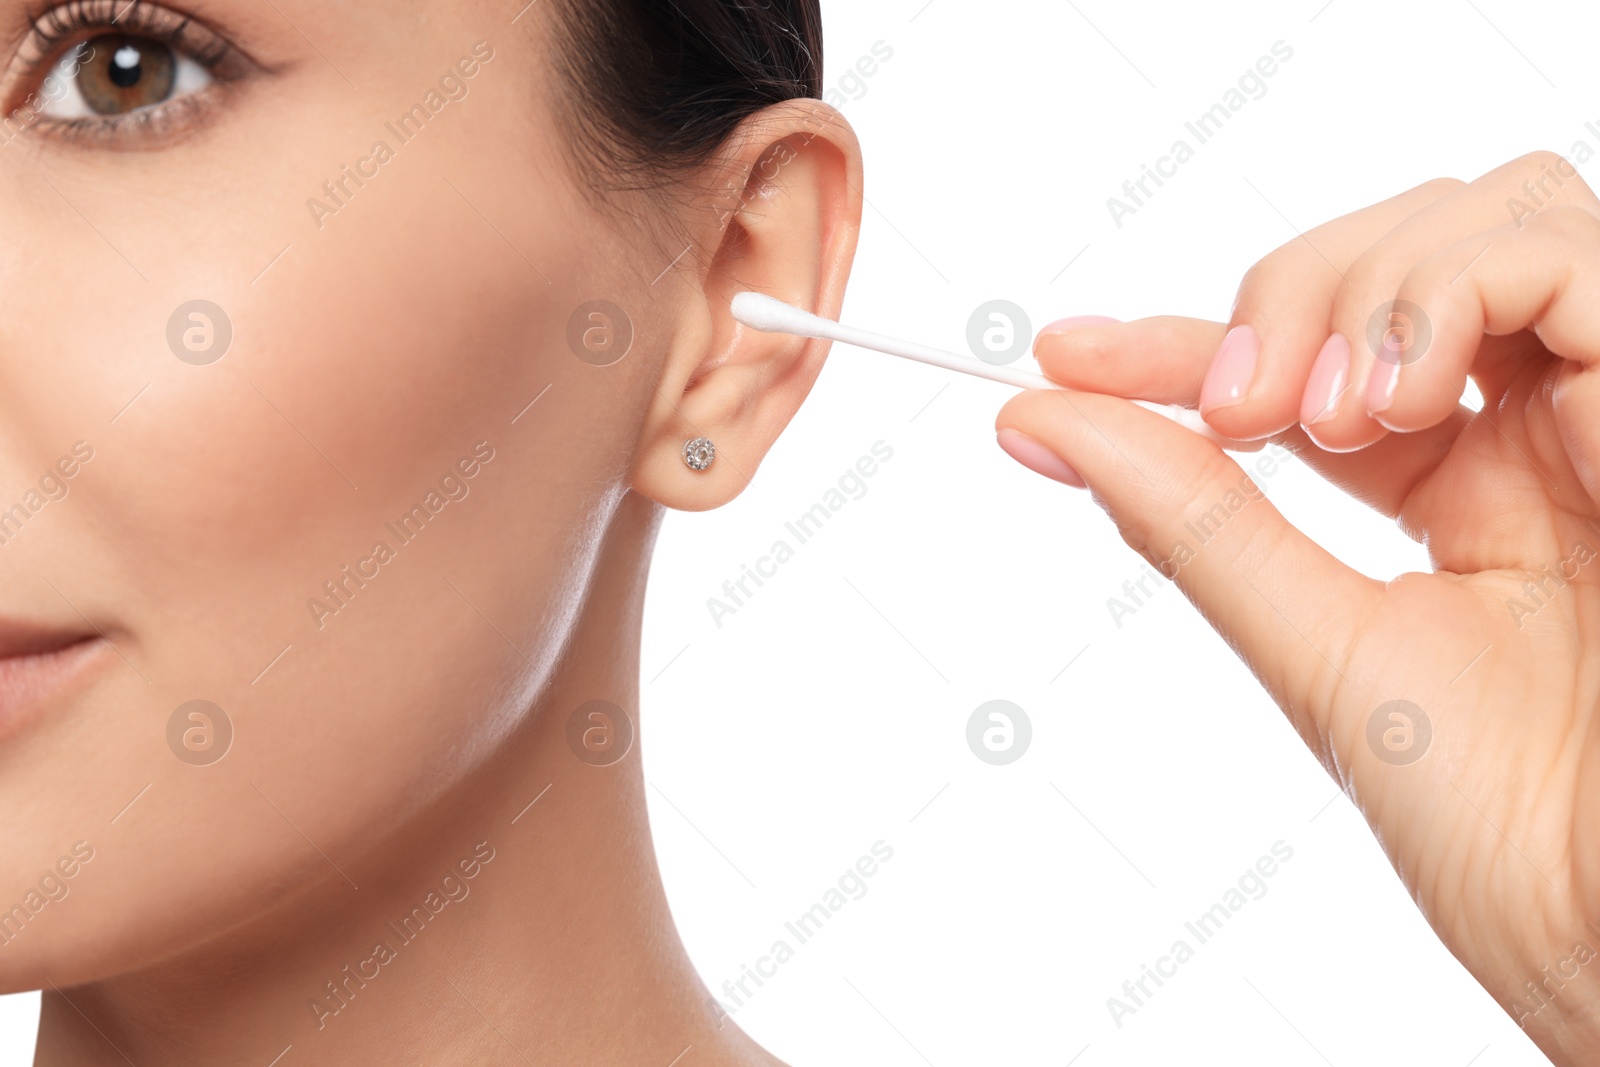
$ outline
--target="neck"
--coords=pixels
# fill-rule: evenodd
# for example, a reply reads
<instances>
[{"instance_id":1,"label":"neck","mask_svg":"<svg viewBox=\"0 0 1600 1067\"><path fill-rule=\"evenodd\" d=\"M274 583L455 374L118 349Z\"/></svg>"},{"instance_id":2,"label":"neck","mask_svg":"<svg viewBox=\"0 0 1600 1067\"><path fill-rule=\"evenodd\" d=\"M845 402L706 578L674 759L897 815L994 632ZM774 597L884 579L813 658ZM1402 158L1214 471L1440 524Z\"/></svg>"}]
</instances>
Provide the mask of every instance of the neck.
<instances>
[{"instance_id":1,"label":"neck","mask_svg":"<svg viewBox=\"0 0 1600 1067\"><path fill-rule=\"evenodd\" d=\"M638 741L620 761L603 767L578 759L568 741L568 721L577 707L596 698L613 702L638 723L638 656L645 575L659 517L658 507L629 493L617 509L579 621L537 704L505 745L422 814L393 829L352 867L314 886L282 893L272 911L193 951L114 978L44 995L36 1065L255 1063L372 1065L405 1062L525 1065L538 1062L637 1063L775 1067L775 1063L718 1012L687 958L670 917L650 841Z\"/></svg>"}]
</instances>

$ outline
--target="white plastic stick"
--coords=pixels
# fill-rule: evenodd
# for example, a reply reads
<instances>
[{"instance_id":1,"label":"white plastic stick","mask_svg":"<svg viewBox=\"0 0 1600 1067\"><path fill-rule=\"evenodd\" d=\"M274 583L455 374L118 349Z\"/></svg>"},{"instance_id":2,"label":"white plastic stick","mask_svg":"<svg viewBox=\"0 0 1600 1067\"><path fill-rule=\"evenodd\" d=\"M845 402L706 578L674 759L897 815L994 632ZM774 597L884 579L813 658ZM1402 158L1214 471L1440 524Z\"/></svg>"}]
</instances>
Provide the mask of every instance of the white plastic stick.
<instances>
[{"instance_id":1,"label":"white plastic stick","mask_svg":"<svg viewBox=\"0 0 1600 1067\"><path fill-rule=\"evenodd\" d=\"M948 352L913 342L877 334L826 319L763 294L742 291L732 299L732 313L737 321L759 331L831 340L1010 385L1016 388L1062 390L1067 388L1036 372L987 363L969 356ZM1225 438L1212 429L1194 409L1135 400L1136 404L1161 415L1233 451L1258 451L1265 442L1240 442Z\"/></svg>"}]
</instances>

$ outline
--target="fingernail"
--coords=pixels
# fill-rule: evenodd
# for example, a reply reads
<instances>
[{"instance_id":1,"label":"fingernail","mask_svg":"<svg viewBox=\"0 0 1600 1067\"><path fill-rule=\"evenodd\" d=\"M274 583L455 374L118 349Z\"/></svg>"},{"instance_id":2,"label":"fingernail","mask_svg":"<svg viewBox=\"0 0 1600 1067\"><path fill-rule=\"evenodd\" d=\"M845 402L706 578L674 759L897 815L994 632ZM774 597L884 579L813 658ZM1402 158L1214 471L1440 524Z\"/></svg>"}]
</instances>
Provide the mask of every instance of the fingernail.
<instances>
[{"instance_id":1,"label":"fingernail","mask_svg":"<svg viewBox=\"0 0 1600 1067\"><path fill-rule=\"evenodd\" d=\"M1246 398L1255 372L1259 353L1259 339L1250 325L1240 325L1229 331L1213 359L1202 387L1199 410L1203 416L1215 410L1236 405Z\"/></svg>"},{"instance_id":2,"label":"fingernail","mask_svg":"<svg viewBox=\"0 0 1600 1067\"><path fill-rule=\"evenodd\" d=\"M997 433L997 443L1012 458L1024 467L1046 477L1079 489L1087 488L1086 483L1078 472L1038 441L1014 429L1006 428Z\"/></svg>"},{"instance_id":3,"label":"fingernail","mask_svg":"<svg viewBox=\"0 0 1600 1067\"><path fill-rule=\"evenodd\" d=\"M1392 403L1396 390L1400 373L1400 352L1396 349L1389 348L1386 343L1385 351L1378 356L1370 376L1367 390L1366 403L1369 414L1376 415L1389 409Z\"/></svg>"},{"instance_id":4,"label":"fingernail","mask_svg":"<svg viewBox=\"0 0 1600 1067\"><path fill-rule=\"evenodd\" d=\"M1041 329L1040 334L1066 333L1073 330L1091 327L1118 324L1121 320L1106 316L1096 315L1081 315L1061 319L1051 323Z\"/></svg>"},{"instance_id":5,"label":"fingernail","mask_svg":"<svg viewBox=\"0 0 1600 1067\"><path fill-rule=\"evenodd\" d=\"M1308 427L1332 419L1337 414L1340 403L1348 385L1351 351L1348 340L1341 334L1335 332L1325 343L1315 360L1303 398L1300 419L1302 425Z\"/></svg>"}]
</instances>

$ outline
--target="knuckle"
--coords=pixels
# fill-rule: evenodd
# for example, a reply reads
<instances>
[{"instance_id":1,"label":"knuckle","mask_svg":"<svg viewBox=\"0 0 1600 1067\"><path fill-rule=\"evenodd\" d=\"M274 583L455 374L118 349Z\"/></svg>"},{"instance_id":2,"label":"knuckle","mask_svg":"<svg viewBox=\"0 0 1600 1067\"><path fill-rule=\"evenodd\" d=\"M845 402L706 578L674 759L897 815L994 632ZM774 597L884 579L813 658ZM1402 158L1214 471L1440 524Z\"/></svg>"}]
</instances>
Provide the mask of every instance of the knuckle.
<instances>
[{"instance_id":1,"label":"knuckle","mask_svg":"<svg viewBox=\"0 0 1600 1067\"><path fill-rule=\"evenodd\" d=\"M1305 243L1297 238L1268 254L1249 268L1241 280L1234 301L1234 309L1236 313L1274 297L1274 290L1286 285L1300 286L1297 281L1308 267Z\"/></svg>"},{"instance_id":2,"label":"knuckle","mask_svg":"<svg viewBox=\"0 0 1600 1067\"><path fill-rule=\"evenodd\" d=\"M1459 246L1449 246L1431 250L1415 262L1404 274L1396 287L1396 299L1408 299L1426 304L1435 296L1450 288L1450 284L1463 270L1467 257L1474 253L1460 251L1465 247L1472 247L1480 254L1487 249L1477 249L1476 244L1489 244L1493 242L1481 241L1471 246L1464 242Z\"/></svg>"},{"instance_id":3,"label":"knuckle","mask_svg":"<svg viewBox=\"0 0 1600 1067\"><path fill-rule=\"evenodd\" d=\"M1430 194L1440 198L1458 191L1466 187L1468 183L1461 179L1450 177L1439 177L1428 181L1417 187L1418 192Z\"/></svg>"},{"instance_id":4,"label":"knuckle","mask_svg":"<svg viewBox=\"0 0 1600 1067\"><path fill-rule=\"evenodd\" d=\"M1532 191L1536 205L1540 196L1548 199L1551 207L1574 195L1592 204L1600 203L1574 164L1564 154L1548 149L1541 149L1521 156L1491 173L1504 179L1515 191L1512 195L1525 195Z\"/></svg>"},{"instance_id":5,"label":"knuckle","mask_svg":"<svg viewBox=\"0 0 1600 1067\"><path fill-rule=\"evenodd\" d=\"M1554 205L1528 219L1528 226L1537 232L1552 236L1570 238L1585 244L1600 242L1600 217L1585 209L1570 205Z\"/></svg>"},{"instance_id":6,"label":"knuckle","mask_svg":"<svg viewBox=\"0 0 1600 1067\"><path fill-rule=\"evenodd\" d=\"M1126 514L1115 516L1119 532L1124 542L1165 573L1172 563L1183 569L1194 555L1190 527L1195 521L1208 522L1218 501L1239 478L1238 467L1225 455L1219 454L1205 460L1178 484L1169 484L1150 491L1140 507L1125 508Z\"/></svg>"},{"instance_id":7,"label":"knuckle","mask_svg":"<svg viewBox=\"0 0 1600 1067\"><path fill-rule=\"evenodd\" d=\"M1174 519L1190 520L1211 510L1217 499L1241 488L1248 477L1231 457L1219 451L1205 458L1182 495L1180 507L1173 512Z\"/></svg>"},{"instance_id":8,"label":"knuckle","mask_svg":"<svg viewBox=\"0 0 1600 1067\"><path fill-rule=\"evenodd\" d=\"M1538 172L1548 167L1553 169L1559 165L1571 166L1563 155L1550 149L1540 149L1528 153L1512 161L1518 170L1526 170Z\"/></svg>"},{"instance_id":9,"label":"knuckle","mask_svg":"<svg viewBox=\"0 0 1600 1067\"><path fill-rule=\"evenodd\" d=\"M1395 270L1379 252L1370 251L1348 267L1343 281L1336 290L1332 305L1332 318L1335 323L1344 323L1356 319L1365 320L1387 297L1379 294L1392 293L1404 272Z\"/></svg>"},{"instance_id":10,"label":"knuckle","mask_svg":"<svg viewBox=\"0 0 1600 1067\"><path fill-rule=\"evenodd\" d=\"M1111 516L1118 535L1125 544L1153 567L1158 567L1164 557L1153 549L1148 523L1113 511Z\"/></svg>"}]
</instances>

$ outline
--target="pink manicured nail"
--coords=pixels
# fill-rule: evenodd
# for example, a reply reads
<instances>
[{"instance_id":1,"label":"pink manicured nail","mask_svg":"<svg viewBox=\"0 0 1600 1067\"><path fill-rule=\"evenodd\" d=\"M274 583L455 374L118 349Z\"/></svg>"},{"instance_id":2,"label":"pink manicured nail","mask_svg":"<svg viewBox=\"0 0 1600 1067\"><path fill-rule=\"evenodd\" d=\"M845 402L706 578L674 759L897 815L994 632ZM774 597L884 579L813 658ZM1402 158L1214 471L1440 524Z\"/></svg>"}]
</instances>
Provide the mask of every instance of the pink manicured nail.
<instances>
[{"instance_id":1,"label":"pink manicured nail","mask_svg":"<svg viewBox=\"0 0 1600 1067\"><path fill-rule=\"evenodd\" d=\"M1076 488L1085 489L1087 485L1077 471L1035 439L1013 429L1007 428L998 431L997 440L1000 447L1017 462L1038 474Z\"/></svg>"},{"instance_id":2,"label":"pink manicured nail","mask_svg":"<svg viewBox=\"0 0 1600 1067\"><path fill-rule=\"evenodd\" d=\"M1058 320L1051 323L1040 330L1040 334L1066 333L1073 330L1091 327L1117 324L1121 321L1111 317L1096 315L1081 315Z\"/></svg>"},{"instance_id":3,"label":"pink manicured nail","mask_svg":"<svg viewBox=\"0 0 1600 1067\"><path fill-rule=\"evenodd\" d=\"M1400 354L1398 350L1388 349L1376 359L1368 384L1366 402L1369 414L1376 415L1389 409L1392 403L1397 387L1401 369L1399 364Z\"/></svg>"},{"instance_id":4,"label":"pink manicured nail","mask_svg":"<svg viewBox=\"0 0 1600 1067\"><path fill-rule=\"evenodd\" d=\"M1255 371L1259 353L1259 340L1251 325L1240 325L1229 331L1213 359L1201 391L1199 410L1203 416L1218 409L1237 405L1247 397Z\"/></svg>"},{"instance_id":5,"label":"pink manicured nail","mask_svg":"<svg viewBox=\"0 0 1600 1067\"><path fill-rule=\"evenodd\" d=\"M1302 425L1308 427L1332 419L1338 412L1340 402L1348 386L1351 352L1348 340L1341 334L1335 333L1326 341L1314 363L1303 398L1300 419Z\"/></svg>"}]
</instances>

